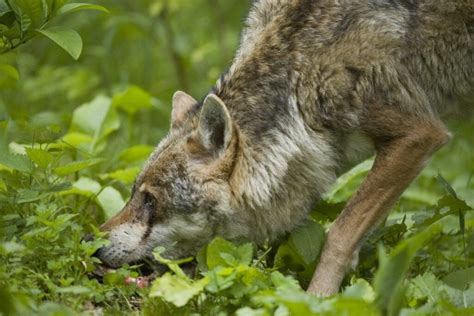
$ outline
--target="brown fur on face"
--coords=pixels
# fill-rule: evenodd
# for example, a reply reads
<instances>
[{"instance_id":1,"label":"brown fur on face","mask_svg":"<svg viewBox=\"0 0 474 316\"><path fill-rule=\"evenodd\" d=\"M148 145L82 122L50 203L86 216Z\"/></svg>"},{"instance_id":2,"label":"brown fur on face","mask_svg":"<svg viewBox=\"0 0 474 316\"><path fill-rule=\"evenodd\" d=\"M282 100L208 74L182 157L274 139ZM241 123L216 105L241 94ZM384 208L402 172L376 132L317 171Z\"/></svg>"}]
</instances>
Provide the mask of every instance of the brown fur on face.
<instances>
[{"instance_id":1,"label":"brown fur on face","mask_svg":"<svg viewBox=\"0 0 474 316\"><path fill-rule=\"evenodd\" d=\"M414 179L426 161L448 138L440 117L456 108L463 114L473 104L457 102L474 94L474 2L465 0L262 0L254 2L243 32L240 46L231 65L202 104L180 91L174 95L170 135L162 140L137 179L137 189L123 211L103 226L110 232L111 245L99 251L99 258L112 266L150 256L153 247L165 246L171 258L195 254L198 248L217 234L229 239L245 238L260 243L277 238L300 224L314 204L344 169L376 152L376 162L365 182L350 201L330 231L310 291L324 296L336 292L351 256L366 233L384 217L408 184ZM152 212L144 212L144 201L157 200Z\"/></svg>"}]
</instances>

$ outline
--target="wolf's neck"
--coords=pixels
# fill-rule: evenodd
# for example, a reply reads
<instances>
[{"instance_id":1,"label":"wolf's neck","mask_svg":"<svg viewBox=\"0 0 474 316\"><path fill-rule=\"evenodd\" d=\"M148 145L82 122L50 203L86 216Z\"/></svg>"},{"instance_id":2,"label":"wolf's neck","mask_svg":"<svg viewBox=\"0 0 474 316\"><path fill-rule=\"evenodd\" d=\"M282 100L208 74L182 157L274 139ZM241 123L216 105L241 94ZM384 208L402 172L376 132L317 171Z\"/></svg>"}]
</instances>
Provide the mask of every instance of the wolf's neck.
<instances>
[{"instance_id":1,"label":"wolf's neck","mask_svg":"<svg viewBox=\"0 0 474 316\"><path fill-rule=\"evenodd\" d=\"M248 223L246 226L251 228L246 237L250 237L257 242L262 242L268 239L273 240L293 228L306 216L314 204L334 180L336 167L332 147L324 136L308 127L299 113L297 99L291 95L278 95L279 91L272 92L263 90L252 95L245 93L245 86L239 100L243 105L231 108L231 115L240 129L239 147L233 174L231 180L231 187L239 203L238 208L242 215ZM224 103L228 101L224 94ZM261 93L269 93L263 97Z\"/></svg>"}]
</instances>

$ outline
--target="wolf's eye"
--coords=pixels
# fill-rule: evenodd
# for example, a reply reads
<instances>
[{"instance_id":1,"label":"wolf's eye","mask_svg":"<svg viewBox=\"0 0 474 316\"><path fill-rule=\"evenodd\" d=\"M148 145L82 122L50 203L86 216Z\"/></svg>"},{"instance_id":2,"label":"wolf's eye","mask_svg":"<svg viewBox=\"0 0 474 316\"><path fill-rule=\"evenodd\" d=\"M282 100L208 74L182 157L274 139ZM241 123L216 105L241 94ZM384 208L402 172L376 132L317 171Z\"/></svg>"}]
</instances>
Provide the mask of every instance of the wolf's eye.
<instances>
[{"instance_id":1,"label":"wolf's eye","mask_svg":"<svg viewBox=\"0 0 474 316\"><path fill-rule=\"evenodd\" d=\"M147 192L146 194L145 192L143 203L146 208L151 209L155 208L156 204L156 200L154 196L151 194Z\"/></svg>"}]
</instances>

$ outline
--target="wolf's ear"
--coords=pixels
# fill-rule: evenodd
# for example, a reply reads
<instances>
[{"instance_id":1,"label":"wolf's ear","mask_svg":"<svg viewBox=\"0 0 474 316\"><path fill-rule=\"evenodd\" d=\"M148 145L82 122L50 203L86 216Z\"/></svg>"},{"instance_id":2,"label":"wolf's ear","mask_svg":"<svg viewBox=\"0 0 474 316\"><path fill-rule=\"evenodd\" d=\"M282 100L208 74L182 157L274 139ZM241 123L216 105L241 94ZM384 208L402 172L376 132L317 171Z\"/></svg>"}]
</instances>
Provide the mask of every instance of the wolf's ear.
<instances>
[{"instance_id":1,"label":"wolf's ear","mask_svg":"<svg viewBox=\"0 0 474 316\"><path fill-rule=\"evenodd\" d=\"M219 152L227 148L231 139L232 133L232 124L230 115L223 101L218 96L211 94L205 98L200 115L198 131L203 146L210 151Z\"/></svg>"},{"instance_id":2,"label":"wolf's ear","mask_svg":"<svg viewBox=\"0 0 474 316\"><path fill-rule=\"evenodd\" d=\"M194 98L182 91L178 91L174 93L172 101L171 124L171 128L179 127L184 121L186 115L197 102Z\"/></svg>"}]
</instances>

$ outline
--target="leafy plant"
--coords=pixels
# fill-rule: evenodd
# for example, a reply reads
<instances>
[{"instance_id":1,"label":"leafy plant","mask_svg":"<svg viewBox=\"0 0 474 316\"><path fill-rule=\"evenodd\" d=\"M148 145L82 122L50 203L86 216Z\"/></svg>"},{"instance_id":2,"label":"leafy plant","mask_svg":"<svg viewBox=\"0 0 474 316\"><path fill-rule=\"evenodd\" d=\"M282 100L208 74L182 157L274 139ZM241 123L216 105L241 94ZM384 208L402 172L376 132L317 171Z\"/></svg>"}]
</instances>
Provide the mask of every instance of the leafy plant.
<instances>
[{"instance_id":1,"label":"leafy plant","mask_svg":"<svg viewBox=\"0 0 474 316\"><path fill-rule=\"evenodd\" d=\"M74 59L78 59L82 50L82 40L79 34L73 30L60 27L47 27L49 22L57 16L82 10L96 10L108 12L103 6L84 3L76 3L66 4L66 0L51 0L47 1L27 0L0 0L0 54L7 52L30 40L37 35L40 34L50 39L69 53Z\"/></svg>"},{"instance_id":2,"label":"leafy plant","mask_svg":"<svg viewBox=\"0 0 474 316\"><path fill-rule=\"evenodd\" d=\"M167 101L175 90L184 89L195 95L203 95L230 61L249 1L196 0L192 1L146 0L142 1L106 0L100 2L107 10L95 3L67 3L63 1L0 0L0 220L0 315L142 314L147 315L187 314L287 315L472 315L474 303L473 269L474 265L474 180L474 142L471 136L473 121L459 122L452 126L457 136L439 152L417 180L405 193L388 218L362 244L357 268L349 272L338 295L324 299L309 295L304 291L313 273L328 229L371 166L371 159L345 173L318 204L307 220L277 243L260 247L245 243L235 244L217 237L198 254L194 274L185 273L192 264L189 258L172 262L161 257L162 249L155 249L156 259L170 270L152 282L149 288L140 283L140 267L126 265L114 271L106 271L97 276L98 260L90 255L107 242L97 227L124 205L135 177L156 143L168 130L170 108ZM51 39L76 58L82 50L78 33L85 41L85 52L78 62L45 41L31 39L41 36ZM94 242L81 240L87 232L95 236ZM109 14L91 14L84 9L100 10Z\"/></svg>"}]
</instances>

